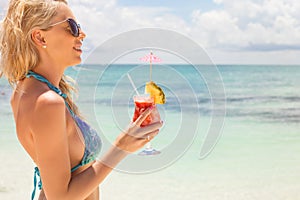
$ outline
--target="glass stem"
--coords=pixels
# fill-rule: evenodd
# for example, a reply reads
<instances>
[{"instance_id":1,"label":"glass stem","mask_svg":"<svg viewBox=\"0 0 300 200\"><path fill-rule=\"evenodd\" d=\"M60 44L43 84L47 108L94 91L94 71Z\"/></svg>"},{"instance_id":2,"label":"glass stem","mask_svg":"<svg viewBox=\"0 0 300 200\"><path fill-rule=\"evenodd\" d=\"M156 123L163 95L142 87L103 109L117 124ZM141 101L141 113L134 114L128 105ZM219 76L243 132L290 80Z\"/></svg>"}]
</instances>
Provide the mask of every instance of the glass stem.
<instances>
[{"instance_id":1,"label":"glass stem","mask_svg":"<svg viewBox=\"0 0 300 200\"><path fill-rule=\"evenodd\" d=\"M150 143L149 141L146 145L146 149L152 149L151 141Z\"/></svg>"}]
</instances>

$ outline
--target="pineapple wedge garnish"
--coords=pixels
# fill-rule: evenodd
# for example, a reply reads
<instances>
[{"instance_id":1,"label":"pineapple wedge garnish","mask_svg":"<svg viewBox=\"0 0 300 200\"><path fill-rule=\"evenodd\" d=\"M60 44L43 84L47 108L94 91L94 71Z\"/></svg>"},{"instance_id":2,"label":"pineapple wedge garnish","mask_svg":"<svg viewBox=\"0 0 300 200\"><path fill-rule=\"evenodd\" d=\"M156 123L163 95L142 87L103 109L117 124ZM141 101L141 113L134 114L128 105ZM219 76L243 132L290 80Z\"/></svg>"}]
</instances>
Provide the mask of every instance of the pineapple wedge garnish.
<instances>
[{"instance_id":1,"label":"pineapple wedge garnish","mask_svg":"<svg viewBox=\"0 0 300 200\"><path fill-rule=\"evenodd\" d=\"M148 82L147 81L145 88L145 93L150 94L150 96L154 98L154 100L155 104L164 104L166 102L165 95L162 89L156 84L152 81Z\"/></svg>"}]
</instances>

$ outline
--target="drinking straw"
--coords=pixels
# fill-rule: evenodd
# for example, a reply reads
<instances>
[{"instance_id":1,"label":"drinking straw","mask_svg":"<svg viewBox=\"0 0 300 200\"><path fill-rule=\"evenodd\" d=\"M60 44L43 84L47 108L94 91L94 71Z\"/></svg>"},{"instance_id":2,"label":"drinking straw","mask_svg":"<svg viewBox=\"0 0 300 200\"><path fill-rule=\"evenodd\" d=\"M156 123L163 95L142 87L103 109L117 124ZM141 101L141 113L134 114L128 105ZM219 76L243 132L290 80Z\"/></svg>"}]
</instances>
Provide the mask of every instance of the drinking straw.
<instances>
[{"instance_id":1,"label":"drinking straw","mask_svg":"<svg viewBox=\"0 0 300 200\"><path fill-rule=\"evenodd\" d=\"M152 81L152 56L153 54L151 50L150 64L150 81Z\"/></svg>"},{"instance_id":2,"label":"drinking straw","mask_svg":"<svg viewBox=\"0 0 300 200\"><path fill-rule=\"evenodd\" d=\"M127 75L127 76L129 80L137 95L140 95L131 77L128 72Z\"/></svg>"}]
</instances>

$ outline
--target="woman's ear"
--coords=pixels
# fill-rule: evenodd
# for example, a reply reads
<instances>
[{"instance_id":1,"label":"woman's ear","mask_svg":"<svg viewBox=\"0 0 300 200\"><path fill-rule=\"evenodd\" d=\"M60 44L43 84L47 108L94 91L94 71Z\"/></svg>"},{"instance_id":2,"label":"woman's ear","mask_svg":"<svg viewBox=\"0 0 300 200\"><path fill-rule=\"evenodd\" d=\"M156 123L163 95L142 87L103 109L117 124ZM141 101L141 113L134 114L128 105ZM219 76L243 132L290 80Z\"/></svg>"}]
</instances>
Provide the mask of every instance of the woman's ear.
<instances>
[{"instance_id":1,"label":"woman's ear","mask_svg":"<svg viewBox=\"0 0 300 200\"><path fill-rule=\"evenodd\" d=\"M46 46L46 42L43 36L43 34L41 30L34 30L31 35L31 37L35 44L39 47L45 48Z\"/></svg>"}]
</instances>

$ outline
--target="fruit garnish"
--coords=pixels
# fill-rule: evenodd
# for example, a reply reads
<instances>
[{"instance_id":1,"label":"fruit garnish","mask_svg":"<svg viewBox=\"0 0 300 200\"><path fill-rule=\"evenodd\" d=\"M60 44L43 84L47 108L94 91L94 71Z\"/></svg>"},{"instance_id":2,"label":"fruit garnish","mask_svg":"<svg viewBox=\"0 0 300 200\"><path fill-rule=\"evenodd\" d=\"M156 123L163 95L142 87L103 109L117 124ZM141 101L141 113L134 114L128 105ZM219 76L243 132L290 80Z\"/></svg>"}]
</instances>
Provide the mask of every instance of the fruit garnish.
<instances>
[{"instance_id":1,"label":"fruit garnish","mask_svg":"<svg viewBox=\"0 0 300 200\"><path fill-rule=\"evenodd\" d=\"M164 104L166 102L165 95L162 89L156 84L152 81L148 82L147 81L145 88L145 93L150 94L150 96L154 98L154 100L155 104Z\"/></svg>"}]
</instances>

